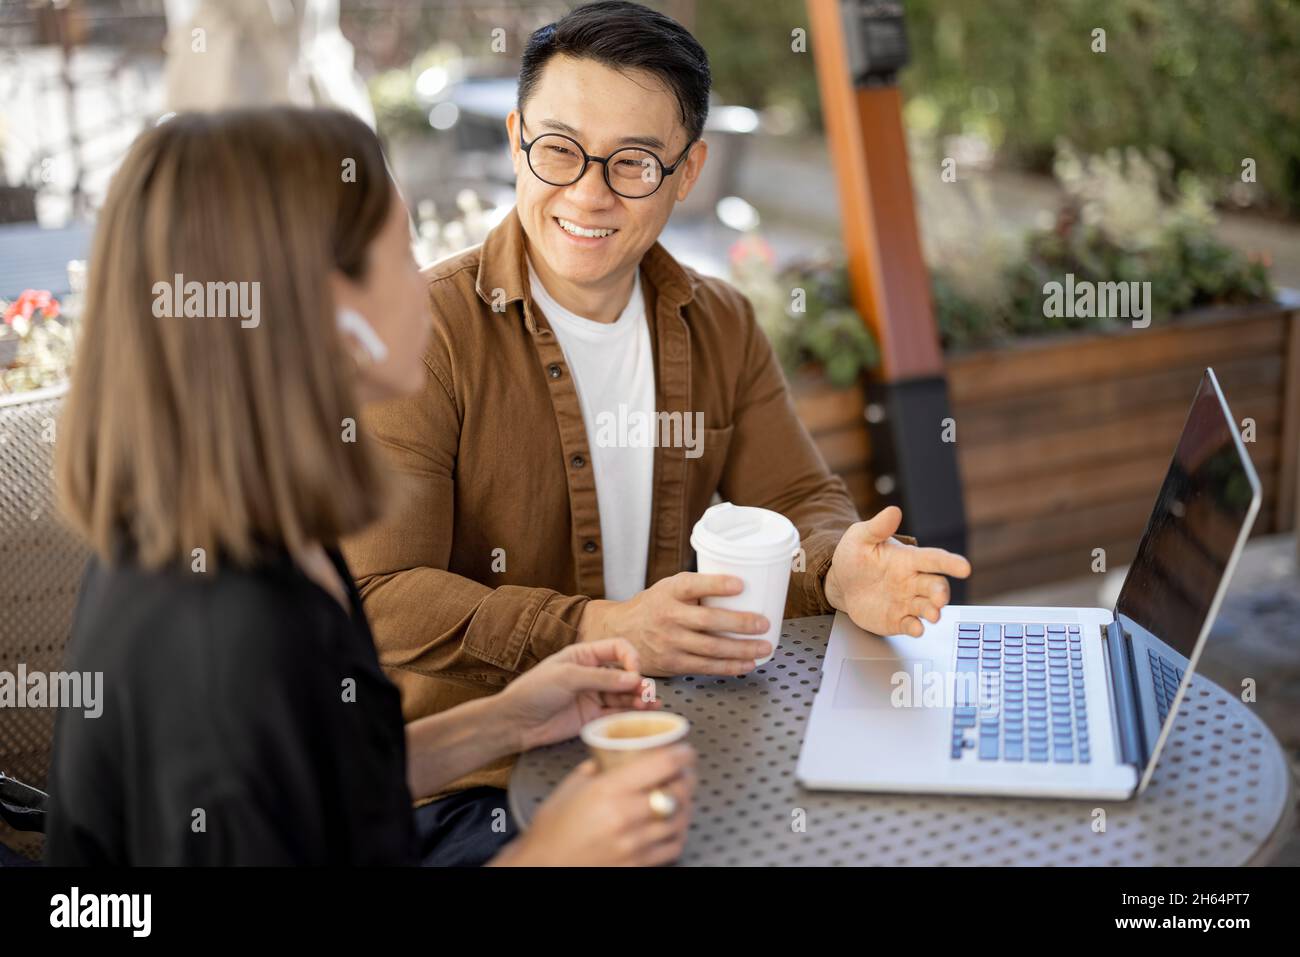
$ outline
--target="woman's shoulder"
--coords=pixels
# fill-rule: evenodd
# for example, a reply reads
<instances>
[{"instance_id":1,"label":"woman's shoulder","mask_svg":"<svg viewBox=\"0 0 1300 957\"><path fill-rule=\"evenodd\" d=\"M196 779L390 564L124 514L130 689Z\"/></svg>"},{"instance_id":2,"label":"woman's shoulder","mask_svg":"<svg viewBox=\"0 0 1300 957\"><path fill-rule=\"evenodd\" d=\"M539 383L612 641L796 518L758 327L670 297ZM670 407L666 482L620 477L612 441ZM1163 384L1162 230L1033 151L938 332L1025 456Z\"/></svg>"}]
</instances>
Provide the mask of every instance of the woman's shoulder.
<instances>
[{"instance_id":1,"label":"woman's shoulder","mask_svg":"<svg viewBox=\"0 0 1300 957\"><path fill-rule=\"evenodd\" d=\"M226 564L212 570L197 560L191 567L144 568L127 557L109 562L93 557L87 566L79 596L73 631L72 655L86 665L130 665L147 673L149 662L163 666L202 663L212 666L303 667L303 658L318 658L338 643L339 615L331 615L328 596L313 586L287 562L273 558L248 567Z\"/></svg>"},{"instance_id":2,"label":"woman's shoulder","mask_svg":"<svg viewBox=\"0 0 1300 957\"><path fill-rule=\"evenodd\" d=\"M74 631L73 668L102 672L103 714L96 721L70 710L59 715L51 787L57 795L51 817L56 861L82 862L98 859L157 863L322 861L353 852L345 845L351 821L336 801L321 803L320 795L344 792L343 768L367 766L377 707L384 706L390 744L377 788L393 785L393 808L404 809L401 711L396 690L348 697L346 683L382 673L367 666L363 643L333 599L298 572L274 565L199 573L93 561L86 571ZM199 807L220 841L190 832L190 815ZM123 827L123 822L148 822L148 827Z\"/></svg>"}]
</instances>

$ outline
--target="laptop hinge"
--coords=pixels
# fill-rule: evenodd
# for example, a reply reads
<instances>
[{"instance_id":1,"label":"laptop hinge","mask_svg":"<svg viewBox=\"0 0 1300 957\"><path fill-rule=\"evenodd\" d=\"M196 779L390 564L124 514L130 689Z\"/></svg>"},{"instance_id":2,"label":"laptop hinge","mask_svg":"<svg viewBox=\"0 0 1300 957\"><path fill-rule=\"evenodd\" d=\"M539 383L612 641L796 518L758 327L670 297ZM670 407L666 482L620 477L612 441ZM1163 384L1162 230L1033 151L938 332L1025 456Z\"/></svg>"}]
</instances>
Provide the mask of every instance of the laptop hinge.
<instances>
[{"instance_id":1,"label":"laptop hinge","mask_svg":"<svg viewBox=\"0 0 1300 957\"><path fill-rule=\"evenodd\" d=\"M1110 624L1101 628L1103 643L1106 647L1110 668L1112 699L1114 703L1121 760L1136 767L1141 767L1143 750L1141 724L1135 697L1135 685L1130 657L1126 650L1127 642L1118 620L1113 620Z\"/></svg>"}]
</instances>

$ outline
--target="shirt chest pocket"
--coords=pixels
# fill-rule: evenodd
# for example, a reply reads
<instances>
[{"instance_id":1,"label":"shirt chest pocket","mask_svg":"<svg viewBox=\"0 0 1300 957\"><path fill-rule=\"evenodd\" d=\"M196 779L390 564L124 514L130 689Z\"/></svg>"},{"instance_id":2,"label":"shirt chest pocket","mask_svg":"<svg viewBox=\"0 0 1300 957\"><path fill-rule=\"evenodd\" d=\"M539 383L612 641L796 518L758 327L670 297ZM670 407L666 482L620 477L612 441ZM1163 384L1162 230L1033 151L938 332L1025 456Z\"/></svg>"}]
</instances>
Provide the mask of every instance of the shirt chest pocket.
<instances>
[{"instance_id":1,"label":"shirt chest pocket","mask_svg":"<svg viewBox=\"0 0 1300 957\"><path fill-rule=\"evenodd\" d=\"M718 490L734 431L734 425L720 428L704 428L696 437L695 446L686 446L688 515L699 515L707 508Z\"/></svg>"}]
</instances>

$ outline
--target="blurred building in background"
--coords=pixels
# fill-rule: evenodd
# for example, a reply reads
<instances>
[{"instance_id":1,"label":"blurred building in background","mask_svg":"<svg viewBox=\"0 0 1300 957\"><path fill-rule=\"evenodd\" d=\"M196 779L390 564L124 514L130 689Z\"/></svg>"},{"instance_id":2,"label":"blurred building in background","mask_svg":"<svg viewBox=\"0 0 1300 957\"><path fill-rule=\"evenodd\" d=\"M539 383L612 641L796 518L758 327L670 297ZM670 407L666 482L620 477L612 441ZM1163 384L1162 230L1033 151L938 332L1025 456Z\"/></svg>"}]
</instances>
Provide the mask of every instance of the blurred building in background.
<instances>
[{"instance_id":1,"label":"blurred building in background","mask_svg":"<svg viewBox=\"0 0 1300 957\"><path fill-rule=\"evenodd\" d=\"M169 112L278 104L333 106L350 111L374 126L374 116L365 84L354 68L354 49L339 29L339 0L165 0L168 34L166 41L165 104Z\"/></svg>"}]
</instances>

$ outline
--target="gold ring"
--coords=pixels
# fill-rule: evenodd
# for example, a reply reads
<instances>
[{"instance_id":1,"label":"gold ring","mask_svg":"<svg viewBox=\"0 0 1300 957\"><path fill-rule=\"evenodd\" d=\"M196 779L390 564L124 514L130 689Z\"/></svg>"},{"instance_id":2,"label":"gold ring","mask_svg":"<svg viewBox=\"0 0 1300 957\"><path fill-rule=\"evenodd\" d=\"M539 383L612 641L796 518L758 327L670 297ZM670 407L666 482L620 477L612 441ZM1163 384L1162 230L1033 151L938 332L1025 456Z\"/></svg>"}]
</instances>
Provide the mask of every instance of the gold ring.
<instances>
[{"instance_id":1,"label":"gold ring","mask_svg":"<svg viewBox=\"0 0 1300 957\"><path fill-rule=\"evenodd\" d=\"M649 803L651 811L657 818L664 819L672 817L678 809L678 803L673 796L660 789L653 789L649 795Z\"/></svg>"}]
</instances>

